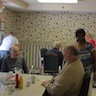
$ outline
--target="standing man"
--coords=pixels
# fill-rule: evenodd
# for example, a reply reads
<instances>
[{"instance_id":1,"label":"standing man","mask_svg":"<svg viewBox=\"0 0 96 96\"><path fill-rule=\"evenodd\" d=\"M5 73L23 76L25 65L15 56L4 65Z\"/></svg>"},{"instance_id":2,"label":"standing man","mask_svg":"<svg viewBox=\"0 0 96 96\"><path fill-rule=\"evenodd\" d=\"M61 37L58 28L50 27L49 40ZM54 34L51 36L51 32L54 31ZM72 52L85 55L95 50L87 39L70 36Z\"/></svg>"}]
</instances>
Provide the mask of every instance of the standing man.
<instances>
[{"instance_id":1,"label":"standing man","mask_svg":"<svg viewBox=\"0 0 96 96\"><path fill-rule=\"evenodd\" d=\"M59 41L55 41L53 44L53 48L49 50L48 51L48 52L52 52L58 55L58 64L61 68L62 69L63 56L62 52L60 50L59 52L61 45Z\"/></svg>"},{"instance_id":2,"label":"standing man","mask_svg":"<svg viewBox=\"0 0 96 96\"><path fill-rule=\"evenodd\" d=\"M19 47L19 43L16 37L15 37L13 32L10 32L10 34L4 38L0 47L0 57L3 57L8 55L9 53L10 48L15 45L18 45Z\"/></svg>"}]
</instances>

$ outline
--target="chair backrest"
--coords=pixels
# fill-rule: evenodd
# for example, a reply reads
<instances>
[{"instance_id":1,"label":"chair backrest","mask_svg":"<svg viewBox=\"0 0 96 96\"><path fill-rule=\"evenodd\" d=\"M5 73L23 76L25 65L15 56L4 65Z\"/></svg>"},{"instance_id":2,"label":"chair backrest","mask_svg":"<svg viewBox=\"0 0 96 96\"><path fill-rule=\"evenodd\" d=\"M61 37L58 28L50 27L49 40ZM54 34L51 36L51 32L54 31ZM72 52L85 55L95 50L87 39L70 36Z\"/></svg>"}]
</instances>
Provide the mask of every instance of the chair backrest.
<instances>
[{"instance_id":1,"label":"chair backrest","mask_svg":"<svg viewBox=\"0 0 96 96\"><path fill-rule=\"evenodd\" d=\"M47 51L47 49L45 48L41 48L39 52L39 58L40 68L41 66L41 65L43 62L44 55Z\"/></svg>"},{"instance_id":2,"label":"chair backrest","mask_svg":"<svg viewBox=\"0 0 96 96\"><path fill-rule=\"evenodd\" d=\"M2 62L4 58L5 57L1 57L0 60L0 71L1 73Z\"/></svg>"},{"instance_id":3,"label":"chair backrest","mask_svg":"<svg viewBox=\"0 0 96 96\"><path fill-rule=\"evenodd\" d=\"M41 57L44 57L44 55L47 51L47 49L46 48L42 48L40 49L41 55Z\"/></svg>"},{"instance_id":4,"label":"chair backrest","mask_svg":"<svg viewBox=\"0 0 96 96\"><path fill-rule=\"evenodd\" d=\"M44 73L50 73L55 74L53 73L58 73L59 71L58 59L58 55L54 53L50 52L47 52L44 56Z\"/></svg>"},{"instance_id":5,"label":"chair backrest","mask_svg":"<svg viewBox=\"0 0 96 96\"><path fill-rule=\"evenodd\" d=\"M91 78L91 74L85 73L84 77L81 88L79 96L88 96L89 87Z\"/></svg>"}]
</instances>

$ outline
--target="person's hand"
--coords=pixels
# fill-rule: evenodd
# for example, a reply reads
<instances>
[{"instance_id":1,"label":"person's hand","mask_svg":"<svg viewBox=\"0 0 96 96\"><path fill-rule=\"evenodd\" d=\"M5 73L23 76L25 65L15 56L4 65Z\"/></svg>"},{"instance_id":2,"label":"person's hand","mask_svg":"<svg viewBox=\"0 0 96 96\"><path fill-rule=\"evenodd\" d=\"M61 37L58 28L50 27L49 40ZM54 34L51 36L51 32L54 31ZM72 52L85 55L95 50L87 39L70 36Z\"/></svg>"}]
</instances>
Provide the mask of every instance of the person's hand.
<instances>
[{"instance_id":1,"label":"person's hand","mask_svg":"<svg viewBox=\"0 0 96 96\"><path fill-rule=\"evenodd\" d=\"M43 81L41 85L45 87L45 88L50 84L50 80L46 81Z\"/></svg>"}]
</instances>

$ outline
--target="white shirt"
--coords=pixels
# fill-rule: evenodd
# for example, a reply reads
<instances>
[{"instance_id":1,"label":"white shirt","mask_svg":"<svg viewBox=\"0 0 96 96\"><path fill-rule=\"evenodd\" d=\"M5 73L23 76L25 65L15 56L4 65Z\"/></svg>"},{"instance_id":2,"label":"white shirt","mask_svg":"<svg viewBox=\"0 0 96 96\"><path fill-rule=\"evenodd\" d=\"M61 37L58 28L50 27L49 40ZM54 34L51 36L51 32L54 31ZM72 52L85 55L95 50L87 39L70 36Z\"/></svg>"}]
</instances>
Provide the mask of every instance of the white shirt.
<instances>
[{"instance_id":1,"label":"white shirt","mask_svg":"<svg viewBox=\"0 0 96 96\"><path fill-rule=\"evenodd\" d=\"M11 35L6 36L3 40L2 43L2 45L0 46L0 50L4 50L9 51L10 48L15 45L19 44L19 43L16 37Z\"/></svg>"}]
</instances>

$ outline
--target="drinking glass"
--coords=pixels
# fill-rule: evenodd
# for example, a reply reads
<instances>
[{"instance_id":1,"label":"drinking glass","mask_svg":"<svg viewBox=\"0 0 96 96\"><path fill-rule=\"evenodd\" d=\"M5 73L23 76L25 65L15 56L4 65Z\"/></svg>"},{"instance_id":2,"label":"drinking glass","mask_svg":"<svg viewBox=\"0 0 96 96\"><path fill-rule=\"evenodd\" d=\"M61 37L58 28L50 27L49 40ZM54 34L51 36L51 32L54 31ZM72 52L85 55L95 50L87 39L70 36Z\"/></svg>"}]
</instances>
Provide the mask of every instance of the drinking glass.
<instances>
[{"instance_id":1,"label":"drinking glass","mask_svg":"<svg viewBox=\"0 0 96 96\"><path fill-rule=\"evenodd\" d=\"M23 74L24 73L23 69L22 69L18 67L13 68L15 69L15 73L17 74L21 74L22 73Z\"/></svg>"}]
</instances>

